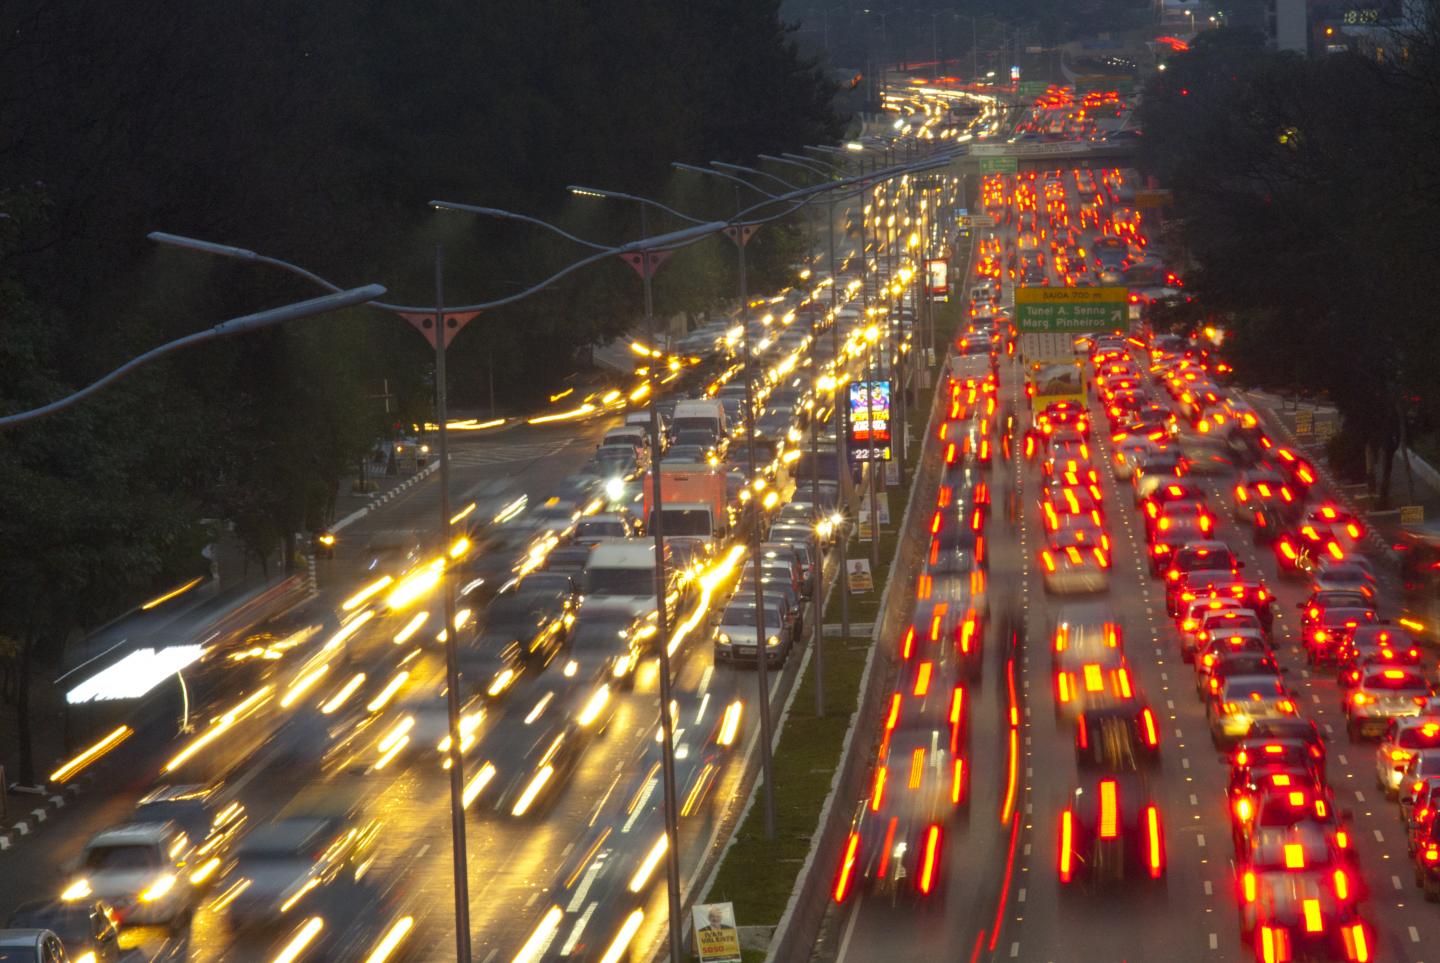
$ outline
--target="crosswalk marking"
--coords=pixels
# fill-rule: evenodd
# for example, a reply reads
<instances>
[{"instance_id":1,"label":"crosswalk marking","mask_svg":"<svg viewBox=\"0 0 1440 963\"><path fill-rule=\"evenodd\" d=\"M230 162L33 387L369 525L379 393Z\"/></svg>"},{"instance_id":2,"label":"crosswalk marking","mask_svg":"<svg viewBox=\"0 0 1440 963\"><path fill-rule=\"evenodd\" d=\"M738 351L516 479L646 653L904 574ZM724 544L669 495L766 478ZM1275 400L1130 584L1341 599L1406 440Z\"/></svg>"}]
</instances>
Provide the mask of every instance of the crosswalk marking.
<instances>
[{"instance_id":1,"label":"crosswalk marking","mask_svg":"<svg viewBox=\"0 0 1440 963\"><path fill-rule=\"evenodd\" d=\"M449 455L452 466L469 467L479 467L537 460L555 455L570 445L574 439L564 439L544 442L521 444L492 444L468 446L456 446Z\"/></svg>"}]
</instances>

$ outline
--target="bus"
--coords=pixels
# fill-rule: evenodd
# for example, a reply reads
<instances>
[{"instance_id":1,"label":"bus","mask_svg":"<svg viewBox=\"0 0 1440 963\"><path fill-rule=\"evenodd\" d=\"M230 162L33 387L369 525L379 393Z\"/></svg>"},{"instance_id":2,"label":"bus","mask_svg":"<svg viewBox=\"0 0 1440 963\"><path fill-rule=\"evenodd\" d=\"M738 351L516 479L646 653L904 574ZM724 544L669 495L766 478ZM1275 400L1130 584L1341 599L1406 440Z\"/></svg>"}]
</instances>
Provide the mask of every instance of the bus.
<instances>
[{"instance_id":1,"label":"bus","mask_svg":"<svg viewBox=\"0 0 1440 963\"><path fill-rule=\"evenodd\" d=\"M1391 546L1400 558L1402 594L1400 623L1432 644L1440 643L1440 588L1440 523L1431 522L1401 528Z\"/></svg>"}]
</instances>

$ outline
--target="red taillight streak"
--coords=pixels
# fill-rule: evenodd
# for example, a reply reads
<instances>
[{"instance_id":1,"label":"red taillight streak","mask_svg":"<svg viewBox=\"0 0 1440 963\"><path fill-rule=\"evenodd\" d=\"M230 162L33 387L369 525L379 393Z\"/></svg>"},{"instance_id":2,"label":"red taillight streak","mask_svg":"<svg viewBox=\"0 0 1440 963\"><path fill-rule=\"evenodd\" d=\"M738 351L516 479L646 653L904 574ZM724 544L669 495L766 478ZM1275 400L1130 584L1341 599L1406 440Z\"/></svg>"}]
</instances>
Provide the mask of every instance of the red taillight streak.
<instances>
[{"instance_id":1,"label":"red taillight streak","mask_svg":"<svg viewBox=\"0 0 1440 963\"><path fill-rule=\"evenodd\" d=\"M1148 806L1146 812L1149 875L1153 878L1159 879L1163 871L1163 842L1157 809L1153 806Z\"/></svg>"},{"instance_id":2,"label":"red taillight streak","mask_svg":"<svg viewBox=\"0 0 1440 963\"><path fill-rule=\"evenodd\" d=\"M889 821L881 855L881 861L877 873L879 880L887 877L890 855L898 822L898 817L892 817Z\"/></svg>"},{"instance_id":3,"label":"red taillight streak","mask_svg":"<svg viewBox=\"0 0 1440 963\"><path fill-rule=\"evenodd\" d=\"M848 893L860 840L858 833L852 833L849 838L833 895L837 903L843 902Z\"/></svg>"},{"instance_id":4,"label":"red taillight streak","mask_svg":"<svg viewBox=\"0 0 1440 963\"><path fill-rule=\"evenodd\" d=\"M1067 809L1062 813L1059 854L1059 874L1061 882L1069 882L1072 876L1073 816L1071 810Z\"/></svg>"},{"instance_id":5,"label":"red taillight streak","mask_svg":"<svg viewBox=\"0 0 1440 963\"><path fill-rule=\"evenodd\" d=\"M939 826L932 824L927 831L924 849L921 872L919 878L919 889L922 894L929 894L933 887L935 869L938 863L941 839Z\"/></svg>"}]
</instances>

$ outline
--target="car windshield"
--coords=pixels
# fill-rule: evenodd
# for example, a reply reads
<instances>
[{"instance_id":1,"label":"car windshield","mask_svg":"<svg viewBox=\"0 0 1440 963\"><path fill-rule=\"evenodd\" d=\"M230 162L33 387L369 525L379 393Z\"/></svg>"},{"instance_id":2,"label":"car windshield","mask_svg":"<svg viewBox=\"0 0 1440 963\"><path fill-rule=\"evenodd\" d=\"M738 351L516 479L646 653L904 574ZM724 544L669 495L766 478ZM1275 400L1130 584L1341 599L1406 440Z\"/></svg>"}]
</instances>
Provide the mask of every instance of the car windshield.
<instances>
[{"instance_id":1,"label":"car windshield","mask_svg":"<svg viewBox=\"0 0 1440 963\"><path fill-rule=\"evenodd\" d=\"M1258 701L1279 698L1285 694L1282 683L1277 679L1254 677L1245 677L1232 680L1225 684L1224 695L1226 701Z\"/></svg>"},{"instance_id":2,"label":"car windshield","mask_svg":"<svg viewBox=\"0 0 1440 963\"><path fill-rule=\"evenodd\" d=\"M617 520L598 521L594 520L587 520L579 523L575 534L577 538L590 537L606 538L611 537L624 537L628 534L624 523Z\"/></svg>"},{"instance_id":3,"label":"car windshield","mask_svg":"<svg viewBox=\"0 0 1440 963\"><path fill-rule=\"evenodd\" d=\"M85 865L87 869L102 871L122 871L151 869L159 866L160 862L158 852L155 847L147 845L94 846L85 853Z\"/></svg>"},{"instance_id":4,"label":"car windshield","mask_svg":"<svg viewBox=\"0 0 1440 963\"><path fill-rule=\"evenodd\" d=\"M586 583L589 594L599 596L653 596L655 592L654 569L646 566L645 568L591 568L586 571Z\"/></svg>"},{"instance_id":5,"label":"car windshield","mask_svg":"<svg viewBox=\"0 0 1440 963\"><path fill-rule=\"evenodd\" d=\"M1420 673L1397 669L1387 669L1366 674L1363 685L1370 689L1399 690L1425 690L1427 686L1424 676Z\"/></svg>"},{"instance_id":6,"label":"car windshield","mask_svg":"<svg viewBox=\"0 0 1440 963\"><path fill-rule=\"evenodd\" d=\"M583 615L576 625L571 642L572 647L577 651L616 651L620 641L626 636L633 621L628 613L617 612L613 613L607 612L598 618Z\"/></svg>"}]
</instances>

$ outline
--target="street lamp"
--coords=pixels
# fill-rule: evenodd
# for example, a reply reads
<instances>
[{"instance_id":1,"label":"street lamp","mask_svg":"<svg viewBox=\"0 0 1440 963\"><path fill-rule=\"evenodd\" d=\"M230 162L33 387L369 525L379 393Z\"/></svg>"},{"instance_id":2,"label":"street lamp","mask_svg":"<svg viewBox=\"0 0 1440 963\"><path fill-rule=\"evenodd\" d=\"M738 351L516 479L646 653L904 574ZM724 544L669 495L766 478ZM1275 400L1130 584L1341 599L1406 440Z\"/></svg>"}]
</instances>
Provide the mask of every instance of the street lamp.
<instances>
[{"instance_id":1,"label":"street lamp","mask_svg":"<svg viewBox=\"0 0 1440 963\"><path fill-rule=\"evenodd\" d=\"M289 321L315 316L348 307L373 301L387 292L382 285L371 284L239 317L219 323L210 328L165 343L134 358L88 385L66 396L36 408L0 417L0 431L61 412L106 388L139 369L171 353L211 341L243 334Z\"/></svg>"},{"instance_id":2,"label":"street lamp","mask_svg":"<svg viewBox=\"0 0 1440 963\"><path fill-rule=\"evenodd\" d=\"M666 853L669 942L672 963L680 963L682 956L682 934L677 797L673 740L674 722L671 712L671 689L670 646L666 607L665 547L663 529L661 462L662 443L657 406L657 385L654 374L656 365L653 356L646 369L650 389L647 403L651 441L651 491L652 513L647 522L652 528L655 550L655 587L657 603L657 635L659 639L660 711L662 744L663 817L668 844ZM577 195L634 202L639 206L642 238L648 234L646 209L653 206L691 223L703 223L657 201L629 194L571 185L568 190ZM648 336L652 347L657 343L653 305L652 278L660 263L654 255L646 254L631 262L641 277Z\"/></svg>"}]
</instances>

